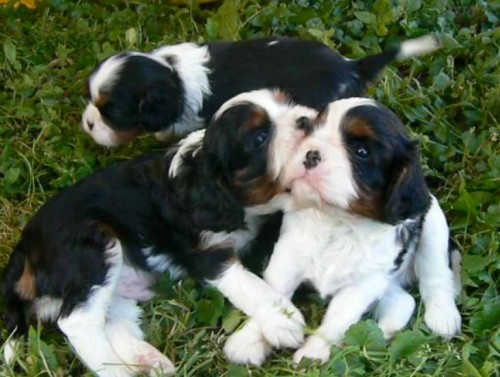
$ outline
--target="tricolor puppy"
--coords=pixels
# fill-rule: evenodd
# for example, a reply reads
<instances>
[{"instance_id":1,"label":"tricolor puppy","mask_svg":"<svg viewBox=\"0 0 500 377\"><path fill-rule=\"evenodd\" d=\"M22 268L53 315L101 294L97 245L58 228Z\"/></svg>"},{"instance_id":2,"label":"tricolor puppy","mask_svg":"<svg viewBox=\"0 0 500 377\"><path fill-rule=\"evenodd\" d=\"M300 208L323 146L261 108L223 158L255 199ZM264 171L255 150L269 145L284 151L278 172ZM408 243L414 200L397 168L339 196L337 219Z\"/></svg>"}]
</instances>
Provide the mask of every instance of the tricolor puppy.
<instances>
[{"instance_id":1,"label":"tricolor puppy","mask_svg":"<svg viewBox=\"0 0 500 377\"><path fill-rule=\"evenodd\" d=\"M390 110L369 99L353 98L333 102L311 127L309 136L295 140L274 153L282 153L282 163L273 165L274 173L290 191L291 201L285 213L280 236L264 275L265 280L279 292L289 299L301 282L310 282L323 298L332 297L321 325L294 354L294 362L304 358L328 361L332 344L340 345L347 329L362 318L363 314L371 309L387 339L407 324L415 307L415 301L403 288L416 281L425 305L425 322L432 332L447 339L460 331L461 317L454 301L459 289L459 254L449 240L449 229L439 203L429 192L420 166L417 148L399 119ZM257 323L252 320L243 329L231 336L225 347L226 354L233 362L261 364L272 348L262 336Z\"/></svg>"},{"instance_id":2,"label":"tricolor puppy","mask_svg":"<svg viewBox=\"0 0 500 377\"><path fill-rule=\"evenodd\" d=\"M129 376L142 372L154 374L158 370L172 374L175 369L169 359L145 341L139 325L141 312L136 302L149 299L152 295L150 288L157 275L169 271L173 277L187 272L201 282L218 288L233 304L255 320L269 343L277 347L298 347L303 339L303 317L291 302L241 265L238 253L255 235L260 223L259 213L272 212L266 204L270 199L279 197L282 188L271 179L268 161L274 155L273 148L278 142L274 118L290 110L280 94L265 91L241 95L223 106L215 116L210 127L193 133L167 152L116 164L95 173L61 192L41 208L24 229L21 239L12 254L4 276L3 294L7 329L19 336L27 332L26 312L30 311L43 321L55 321L85 365L100 376ZM16 341L9 341L5 348L5 359L13 360ZM303 109L301 115L310 116L311 110Z\"/></svg>"},{"instance_id":3,"label":"tricolor puppy","mask_svg":"<svg viewBox=\"0 0 500 377\"><path fill-rule=\"evenodd\" d=\"M99 145L114 146L128 142L141 134L154 133L161 137L171 132L181 134L205 126L205 120L209 119L223 103L239 93L265 88L275 88L285 90L296 103L319 109L323 108L333 100L364 95L365 88L375 81L385 66L394 61L408 58L435 50L438 46L437 39L431 35L403 42L399 47L358 60L346 59L322 43L286 38L272 38L233 42L220 42L204 44L184 43L162 47L150 53L134 52L123 52L102 61L91 74L88 83L88 104L83 114L82 123L84 129Z\"/></svg>"}]
</instances>

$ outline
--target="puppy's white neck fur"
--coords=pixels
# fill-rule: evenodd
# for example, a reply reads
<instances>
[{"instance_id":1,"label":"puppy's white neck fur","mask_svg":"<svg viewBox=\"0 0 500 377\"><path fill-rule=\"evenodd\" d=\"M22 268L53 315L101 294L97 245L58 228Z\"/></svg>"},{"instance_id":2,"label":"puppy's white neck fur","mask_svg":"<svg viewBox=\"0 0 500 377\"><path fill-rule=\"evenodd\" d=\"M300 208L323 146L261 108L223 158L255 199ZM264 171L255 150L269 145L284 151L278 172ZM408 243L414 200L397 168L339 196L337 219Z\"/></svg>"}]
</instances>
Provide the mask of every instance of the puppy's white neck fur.
<instances>
[{"instance_id":1,"label":"puppy's white neck fur","mask_svg":"<svg viewBox=\"0 0 500 377\"><path fill-rule=\"evenodd\" d=\"M150 55L154 58L158 58L165 59L169 57L173 58L173 67L179 75L184 89L184 109L180 119L174 124L170 128L166 133L184 134L202 126L202 120L198 115L203 105L204 97L211 94L208 76L209 70L207 66L210 57L207 46L202 46L192 43L182 43L177 45L166 46L153 51Z\"/></svg>"}]
</instances>

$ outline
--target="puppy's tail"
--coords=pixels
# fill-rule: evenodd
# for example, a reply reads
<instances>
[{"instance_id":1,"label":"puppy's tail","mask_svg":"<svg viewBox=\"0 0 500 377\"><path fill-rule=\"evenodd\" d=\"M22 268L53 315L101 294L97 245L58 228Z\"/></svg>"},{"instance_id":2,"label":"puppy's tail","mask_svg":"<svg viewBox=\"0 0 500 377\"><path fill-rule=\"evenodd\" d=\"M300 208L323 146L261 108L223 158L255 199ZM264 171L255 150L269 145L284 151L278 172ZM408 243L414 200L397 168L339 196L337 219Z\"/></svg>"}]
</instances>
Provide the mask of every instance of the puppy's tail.
<instances>
[{"instance_id":1,"label":"puppy's tail","mask_svg":"<svg viewBox=\"0 0 500 377\"><path fill-rule=\"evenodd\" d=\"M34 299L36 295L35 277L29 261L21 249L21 244L18 244L11 256L3 277L3 286L4 316L8 333L12 335L3 345L4 360L7 364L13 361L16 353L17 338L27 333L26 309L26 305Z\"/></svg>"},{"instance_id":2,"label":"puppy's tail","mask_svg":"<svg viewBox=\"0 0 500 377\"><path fill-rule=\"evenodd\" d=\"M421 37L404 41L398 47L387 50L379 54L366 57L357 61L360 80L365 88L376 81L385 67L394 61L399 61L413 57L426 54L434 51L440 48L440 41L436 35L426 35Z\"/></svg>"}]
</instances>

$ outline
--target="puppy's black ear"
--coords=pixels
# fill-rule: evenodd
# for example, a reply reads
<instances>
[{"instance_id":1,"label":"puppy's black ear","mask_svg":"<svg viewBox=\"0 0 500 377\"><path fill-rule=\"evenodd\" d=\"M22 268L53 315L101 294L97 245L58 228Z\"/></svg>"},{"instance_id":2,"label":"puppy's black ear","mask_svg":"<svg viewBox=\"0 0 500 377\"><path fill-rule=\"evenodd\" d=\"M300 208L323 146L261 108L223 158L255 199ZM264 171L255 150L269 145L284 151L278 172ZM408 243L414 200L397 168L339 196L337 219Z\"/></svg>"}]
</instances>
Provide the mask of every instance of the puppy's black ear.
<instances>
[{"instance_id":1,"label":"puppy's black ear","mask_svg":"<svg viewBox=\"0 0 500 377\"><path fill-rule=\"evenodd\" d=\"M145 87L141 96L139 103L139 114L140 124L143 129L148 132L157 132L166 129L179 119L182 114L184 105L184 92L179 77L174 73L168 72L166 77L160 80L156 80Z\"/></svg>"},{"instance_id":2,"label":"puppy's black ear","mask_svg":"<svg viewBox=\"0 0 500 377\"><path fill-rule=\"evenodd\" d=\"M425 213L430 203L430 194L420 164L417 146L415 142L408 141L403 155L393 168L391 180L387 188L381 215L381 221L393 224L420 214Z\"/></svg>"},{"instance_id":3,"label":"puppy's black ear","mask_svg":"<svg viewBox=\"0 0 500 377\"><path fill-rule=\"evenodd\" d=\"M216 119L212 119L206 129L203 144L203 152L205 157L203 161L202 174L205 178L202 190L200 204L193 208L196 223L204 229L215 231L230 231L244 227L244 209L242 203L233 196L230 189L231 171L236 162L231 159L233 144L237 130L236 126L241 119L239 112L230 109Z\"/></svg>"},{"instance_id":4,"label":"puppy's black ear","mask_svg":"<svg viewBox=\"0 0 500 377\"><path fill-rule=\"evenodd\" d=\"M240 202L236 200L227 188L220 182L211 180L206 182L196 194L197 199L191 203L197 203L191 207L192 219L197 229L201 231L208 230L215 232L225 231L228 232L243 228L245 227L244 216L244 208Z\"/></svg>"},{"instance_id":5,"label":"puppy's black ear","mask_svg":"<svg viewBox=\"0 0 500 377\"><path fill-rule=\"evenodd\" d=\"M217 167L224 170L228 170L234 169L237 162L230 158L233 154L236 142L240 129L246 125L251 128L251 123L255 120L255 116L259 116L262 110L255 105L245 102L231 107L218 116L212 118L205 132L203 148L213 167Z\"/></svg>"}]
</instances>

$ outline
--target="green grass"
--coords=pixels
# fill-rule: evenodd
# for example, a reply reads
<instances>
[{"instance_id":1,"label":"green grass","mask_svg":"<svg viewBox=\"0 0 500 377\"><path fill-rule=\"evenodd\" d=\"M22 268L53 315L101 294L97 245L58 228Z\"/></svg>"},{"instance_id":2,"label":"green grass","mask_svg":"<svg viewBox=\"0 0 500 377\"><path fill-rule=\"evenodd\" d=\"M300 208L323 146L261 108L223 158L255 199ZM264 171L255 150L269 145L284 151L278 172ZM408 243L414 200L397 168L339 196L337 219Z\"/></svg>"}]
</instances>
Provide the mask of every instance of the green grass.
<instances>
[{"instance_id":1,"label":"green grass","mask_svg":"<svg viewBox=\"0 0 500 377\"><path fill-rule=\"evenodd\" d=\"M422 321L422 304L408 328L391 344L385 344L376 325L370 321L361 322L349 331L344 348L333 350L331 362L321 367L316 364L293 366L290 352L276 352L263 368L249 368L227 364L221 351L226 337L242 319L216 292L200 290L189 280L173 284L166 279L159 287L160 296L145 306L144 326L148 339L174 361L181 376L333 376L498 376L500 345L499 257L500 199L500 94L498 4L491 0L434 0L320 1L294 0L267 2L250 0L228 1L205 7L193 6L174 7L161 0L142 2L49 0L35 10L4 8L0 10L0 182L0 266L4 266L22 228L39 206L55 192L114 160L131 157L162 146L153 140L144 139L124 148L109 150L97 146L81 131L79 123L84 104L81 95L87 75L100 59L119 50L128 49L150 50L165 43L247 38L279 34L323 41L351 58L364 56L402 39L436 31L443 37L444 48L431 56L392 66L369 93L400 115L421 143L426 174L449 218L455 239L463 253L463 290L459 302L463 318L463 333L453 341L445 343L430 335ZM87 373L57 330L34 325L13 368L0 364L0 376L81 376ZM311 324L318 324L325 307L316 297L300 304ZM7 335L2 323L0 332L3 340Z\"/></svg>"}]
</instances>

